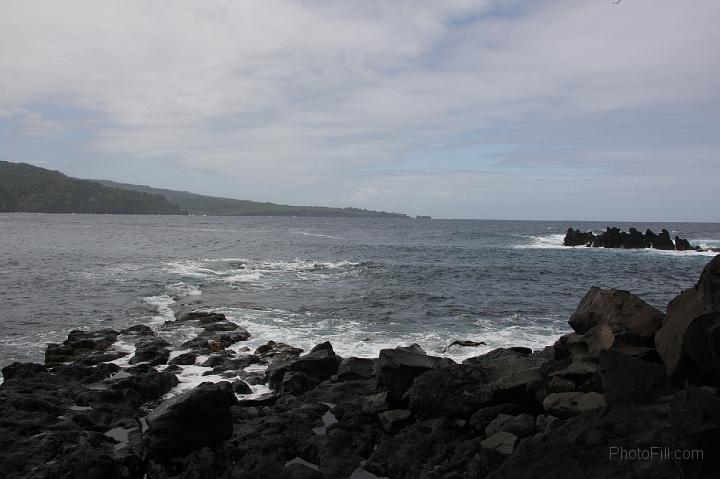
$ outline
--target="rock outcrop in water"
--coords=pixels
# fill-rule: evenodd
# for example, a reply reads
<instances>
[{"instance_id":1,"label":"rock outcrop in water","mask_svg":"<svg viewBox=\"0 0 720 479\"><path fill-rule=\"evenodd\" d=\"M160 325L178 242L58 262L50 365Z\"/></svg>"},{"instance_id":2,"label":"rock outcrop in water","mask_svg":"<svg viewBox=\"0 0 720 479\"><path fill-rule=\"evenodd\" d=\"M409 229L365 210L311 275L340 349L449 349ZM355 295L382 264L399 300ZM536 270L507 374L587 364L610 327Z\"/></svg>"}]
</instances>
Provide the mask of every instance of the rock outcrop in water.
<instances>
[{"instance_id":1,"label":"rock outcrop in water","mask_svg":"<svg viewBox=\"0 0 720 479\"><path fill-rule=\"evenodd\" d=\"M677 236L672 240L668 231L662 228L660 235L648 229L644 234L634 228L630 228L627 233L615 227L607 227L606 231L597 235L591 232L584 232L570 228L567 231L563 242L564 246L580 246L610 248L637 249L650 248L661 250L668 250L687 251L691 250L700 251L709 251L698 246L692 246L687 239L683 239ZM720 252L720 249L711 248L710 251Z\"/></svg>"},{"instance_id":2,"label":"rock outcrop in water","mask_svg":"<svg viewBox=\"0 0 720 479\"><path fill-rule=\"evenodd\" d=\"M0 387L0 476L6 478L398 478L556 478L579 477L662 478L716 477L720 459L720 255L707 265L697 285L671 301L666 315L626 291L591 288L569 320L573 331L539 352L520 347L497 349L459 363L426 354L418 345L381 350L379 358L340 358L327 341L307 352L273 340L251 352L237 354L214 335L245 331L219 314L198 312L163 325L163 332L189 324L200 330L201 340L187 342L181 351L146 327L90 332L72 331L63 345L49 345L46 364L16 363L3 368L5 381ZM177 374L197 364L228 380L205 383L170 397L178 384ZM134 355L119 347L117 340L136 344ZM265 394L250 391L266 383ZM246 331L237 336L238 342L248 339ZM266 372L257 373L257 365L267 366Z\"/></svg>"}]
</instances>

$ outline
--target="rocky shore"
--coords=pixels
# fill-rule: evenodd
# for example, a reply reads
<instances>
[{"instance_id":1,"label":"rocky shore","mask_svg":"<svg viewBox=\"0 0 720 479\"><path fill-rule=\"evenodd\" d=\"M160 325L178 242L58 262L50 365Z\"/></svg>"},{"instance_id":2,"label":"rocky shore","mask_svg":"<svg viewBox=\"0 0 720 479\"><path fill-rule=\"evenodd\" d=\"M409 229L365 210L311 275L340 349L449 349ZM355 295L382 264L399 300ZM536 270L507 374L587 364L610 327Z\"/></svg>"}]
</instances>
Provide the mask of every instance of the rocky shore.
<instances>
[{"instance_id":1,"label":"rocky shore","mask_svg":"<svg viewBox=\"0 0 720 479\"><path fill-rule=\"evenodd\" d=\"M607 227L605 232L596 235L592 232L584 232L572 228L568 228L563 242L564 246L580 246L610 248L639 249L650 248L661 250L682 251L696 251L700 252L709 251L720 252L720 250L715 248L706 249L691 245L689 241L676 235L673 241L668 230L662 229L659 235L648 229L643 233L631 227L627 233L615 227Z\"/></svg>"},{"instance_id":2,"label":"rocky shore","mask_svg":"<svg viewBox=\"0 0 720 479\"><path fill-rule=\"evenodd\" d=\"M591 288L568 321L572 331L541 351L515 347L494 350L459 363L427 354L417 344L381 350L378 358L339 357L327 341L308 351L271 341L251 353L227 349L249 339L250 333L218 312L192 311L162 325L160 332L191 326L198 332L194 338L176 345L144 324L123 330L71 331L64 343L47 345L45 364L15 363L4 368L0 391L0 477L9 478L377 478L651 478L718 477L720 457L720 255L708 263L697 284L677 296L663 313L627 291ZM184 370L200 366L208 377L224 379L181 390L178 378Z\"/></svg>"}]
</instances>

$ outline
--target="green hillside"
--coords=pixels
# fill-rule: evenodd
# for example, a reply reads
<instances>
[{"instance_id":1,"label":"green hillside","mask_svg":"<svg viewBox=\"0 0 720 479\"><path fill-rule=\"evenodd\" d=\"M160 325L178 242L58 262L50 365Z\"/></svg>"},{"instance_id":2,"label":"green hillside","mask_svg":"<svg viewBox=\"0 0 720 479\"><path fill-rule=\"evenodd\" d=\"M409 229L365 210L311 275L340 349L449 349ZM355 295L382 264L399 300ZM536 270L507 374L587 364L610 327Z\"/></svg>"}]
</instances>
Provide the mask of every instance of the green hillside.
<instances>
[{"instance_id":1,"label":"green hillside","mask_svg":"<svg viewBox=\"0 0 720 479\"><path fill-rule=\"evenodd\" d=\"M179 206L170 202L162 195L134 191L106 186L94 181L71 178L59 172L21 163L0 162L0 212L84 213L113 214L187 214Z\"/></svg>"},{"instance_id":2,"label":"green hillside","mask_svg":"<svg viewBox=\"0 0 720 479\"><path fill-rule=\"evenodd\" d=\"M405 218L404 214L376 211L354 208L337 208L317 206L293 206L262 202L207 196L181 191L154 188L147 186L118 183L107 180L98 180L104 185L136 191L163 195L169 201L178 205L189 213L198 215L239 216L301 216L324 217L372 217Z\"/></svg>"}]
</instances>

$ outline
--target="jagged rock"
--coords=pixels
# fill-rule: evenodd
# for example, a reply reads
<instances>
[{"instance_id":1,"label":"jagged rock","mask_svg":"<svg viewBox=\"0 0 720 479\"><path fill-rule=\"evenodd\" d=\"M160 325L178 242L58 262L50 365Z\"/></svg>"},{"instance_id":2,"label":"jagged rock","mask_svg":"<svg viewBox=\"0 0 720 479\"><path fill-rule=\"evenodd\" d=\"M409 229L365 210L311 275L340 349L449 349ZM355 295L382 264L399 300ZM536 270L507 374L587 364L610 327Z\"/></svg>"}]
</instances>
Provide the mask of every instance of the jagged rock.
<instances>
[{"instance_id":1,"label":"jagged rock","mask_svg":"<svg viewBox=\"0 0 720 479\"><path fill-rule=\"evenodd\" d=\"M479 356L468 358L462 361L462 364L469 364L482 365L499 358L508 356L525 357L529 356L532 352L531 348L521 347L510 347L508 348L498 348Z\"/></svg>"},{"instance_id":2,"label":"jagged rock","mask_svg":"<svg viewBox=\"0 0 720 479\"><path fill-rule=\"evenodd\" d=\"M514 451L519 438L511 433L502 431L494 434L481 442L480 446L485 450L497 453L503 456L510 456Z\"/></svg>"},{"instance_id":3,"label":"jagged rock","mask_svg":"<svg viewBox=\"0 0 720 479\"><path fill-rule=\"evenodd\" d=\"M579 334L584 334L599 325L606 325L611 328L616 339L625 342L647 345L653 344L655 334L661 326L663 319L663 313L626 291L613 289L606 290L593 286L582 299L569 321L570 326Z\"/></svg>"},{"instance_id":4,"label":"jagged rock","mask_svg":"<svg viewBox=\"0 0 720 479\"><path fill-rule=\"evenodd\" d=\"M511 403L498 404L500 405L484 407L477 410L470 418L469 422L472 427L479 431L484 432L486 427L497 417L502 414L510 415L512 416L526 412L528 409L526 405L515 404Z\"/></svg>"},{"instance_id":5,"label":"jagged rock","mask_svg":"<svg viewBox=\"0 0 720 479\"><path fill-rule=\"evenodd\" d=\"M216 322L222 321L226 321L226 317L223 313L207 312L197 311L193 311L184 314L177 319L179 321L187 321L194 320L199 321L200 324L210 324Z\"/></svg>"},{"instance_id":6,"label":"jagged rock","mask_svg":"<svg viewBox=\"0 0 720 479\"><path fill-rule=\"evenodd\" d=\"M235 380L232 384L233 392L237 394L251 394L252 390L250 386L245 382L241 380Z\"/></svg>"},{"instance_id":7,"label":"jagged rock","mask_svg":"<svg viewBox=\"0 0 720 479\"><path fill-rule=\"evenodd\" d=\"M166 347L171 345L166 341L160 338L140 340L136 345L135 355L129 360L130 364L136 364L142 362L148 362L151 366L163 364L167 363L171 351Z\"/></svg>"},{"instance_id":8,"label":"jagged rock","mask_svg":"<svg viewBox=\"0 0 720 479\"><path fill-rule=\"evenodd\" d=\"M565 393L554 393L550 394L544 399L543 404L546 413L561 418L567 418L589 411L607 408L607 402L604 396L596 392L590 392L586 393L580 392L569 392Z\"/></svg>"},{"instance_id":9,"label":"jagged rock","mask_svg":"<svg viewBox=\"0 0 720 479\"><path fill-rule=\"evenodd\" d=\"M417 345L413 345L406 348L382 349L379 355L377 381L377 388L379 392L387 391L387 398L391 406L402 404L404 395L412 385L416 377L439 366L440 358L429 356Z\"/></svg>"},{"instance_id":10,"label":"jagged rock","mask_svg":"<svg viewBox=\"0 0 720 479\"><path fill-rule=\"evenodd\" d=\"M47 367L43 365L34 363L25 363L15 362L10 365L2 368L2 373L5 382L15 378L30 378L35 376L40 373L47 372Z\"/></svg>"},{"instance_id":11,"label":"jagged rock","mask_svg":"<svg viewBox=\"0 0 720 479\"><path fill-rule=\"evenodd\" d=\"M633 402L650 402L664 395L674 392L668 380L664 365L650 362L612 350L607 350L600 353L600 370L603 392L610 404L623 404Z\"/></svg>"},{"instance_id":12,"label":"jagged rock","mask_svg":"<svg viewBox=\"0 0 720 479\"><path fill-rule=\"evenodd\" d=\"M443 368L426 372L417 378L409 391L410 409L416 415L421 417L446 416L450 417L469 418L473 412L481 408L504 403L537 404L536 394L542 387L542 377L539 369L546 360L527 356L506 355L487 360L481 364L469 364L453 365Z\"/></svg>"},{"instance_id":13,"label":"jagged rock","mask_svg":"<svg viewBox=\"0 0 720 479\"><path fill-rule=\"evenodd\" d=\"M287 362L299 356L303 352L303 348L297 348L281 342L269 341L264 345L259 346L253 354L265 362L271 361L274 362Z\"/></svg>"},{"instance_id":14,"label":"jagged rock","mask_svg":"<svg viewBox=\"0 0 720 479\"><path fill-rule=\"evenodd\" d=\"M103 329L96 331L73 330L69 333L67 339L60 345L52 343L48 344L45 355L45 363L49 365L78 360L81 356L89 354L106 351L116 340L120 332L110 329Z\"/></svg>"},{"instance_id":15,"label":"jagged rock","mask_svg":"<svg viewBox=\"0 0 720 479\"><path fill-rule=\"evenodd\" d=\"M135 325L121 330L120 333L124 335L141 336L154 336L155 332L149 327L145 325L139 324L140 325Z\"/></svg>"},{"instance_id":16,"label":"jagged rock","mask_svg":"<svg viewBox=\"0 0 720 479\"><path fill-rule=\"evenodd\" d=\"M515 416L504 414L500 414L485 427L485 434L489 437L498 432L508 432L520 438L528 437L536 432L536 421L534 416L527 414L522 414Z\"/></svg>"},{"instance_id":17,"label":"jagged rock","mask_svg":"<svg viewBox=\"0 0 720 479\"><path fill-rule=\"evenodd\" d=\"M681 251L685 251L692 250L693 248L687 239L683 239L676 235L675 238L675 244L676 250Z\"/></svg>"},{"instance_id":18,"label":"jagged rock","mask_svg":"<svg viewBox=\"0 0 720 479\"><path fill-rule=\"evenodd\" d=\"M389 434L396 434L398 431L412 422L411 413L407 410L388 410L378 414L379 420L383 430Z\"/></svg>"},{"instance_id":19,"label":"jagged rock","mask_svg":"<svg viewBox=\"0 0 720 479\"><path fill-rule=\"evenodd\" d=\"M326 342L316 346L307 354L287 362L273 362L266 371L269 387L274 390L282 390L285 375L289 373L303 373L304 378L296 374L288 385L292 390L297 392L306 387L312 387L321 381L328 379L337 373L341 358L336 355L330 343Z\"/></svg>"},{"instance_id":20,"label":"jagged rock","mask_svg":"<svg viewBox=\"0 0 720 479\"><path fill-rule=\"evenodd\" d=\"M169 361L169 365L194 365L198 356L197 353L190 352L186 352L179 355Z\"/></svg>"},{"instance_id":21,"label":"jagged rock","mask_svg":"<svg viewBox=\"0 0 720 479\"><path fill-rule=\"evenodd\" d=\"M217 352L221 351L233 344L240 341L247 341L250 337L250 333L242 327L231 331L226 332L222 331L205 331L201 333L196 337L182 344L182 348L192 349L200 353Z\"/></svg>"},{"instance_id":22,"label":"jagged rock","mask_svg":"<svg viewBox=\"0 0 720 479\"><path fill-rule=\"evenodd\" d=\"M583 232L569 228L566 234L563 242L564 246L590 246L595 239L595 235L591 232Z\"/></svg>"},{"instance_id":23,"label":"jagged rock","mask_svg":"<svg viewBox=\"0 0 720 479\"><path fill-rule=\"evenodd\" d=\"M238 325L229 321L216 321L203 326L203 330L206 332L222 332L235 331L243 328Z\"/></svg>"},{"instance_id":24,"label":"jagged rock","mask_svg":"<svg viewBox=\"0 0 720 479\"><path fill-rule=\"evenodd\" d=\"M148 447L156 454L162 457L177 456L205 446L213 445L230 437L233 433L231 407L237 403L232 387L227 381L213 384L204 383L193 389L164 402L147 416L146 420L148 425L147 438Z\"/></svg>"},{"instance_id":25,"label":"jagged rock","mask_svg":"<svg viewBox=\"0 0 720 479\"><path fill-rule=\"evenodd\" d=\"M575 390L576 386L575 382L569 379L565 379L555 375L547 385L547 392L552 393L571 392Z\"/></svg>"},{"instance_id":26,"label":"jagged rock","mask_svg":"<svg viewBox=\"0 0 720 479\"><path fill-rule=\"evenodd\" d=\"M675 250L675 245L672 240L668 231L662 228L660 235L656 235L649 230L646 232L646 236L648 239L652 248L662 250Z\"/></svg>"},{"instance_id":27,"label":"jagged rock","mask_svg":"<svg viewBox=\"0 0 720 479\"><path fill-rule=\"evenodd\" d=\"M283 394L289 394L298 396L312 389L319 384L319 380L304 373L293 371L288 371L283 375L280 390Z\"/></svg>"},{"instance_id":28,"label":"jagged rock","mask_svg":"<svg viewBox=\"0 0 720 479\"><path fill-rule=\"evenodd\" d=\"M704 269L698 282L695 287L687 289L669 303L665 320L655 338L657 348L673 381L679 384L687 380L699 385L720 385L720 315L716 314L720 311L720 256L716 256Z\"/></svg>"},{"instance_id":29,"label":"jagged rock","mask_svg":"<svg viewBox=\"0 0 720 479\"><path fill-rule=\"evenodd\" d=\"M375 394L366 396L362 398L361 403L361 408L364 413L372 414L376 414L389 409L389 406L387 400L387 392L383 392Z\"/></svg>"},{"instance_id":30,"label":"jagged rock","mask_svg":"<svg viewBox=\"0 0 720 479\"><path fill-rule=\"evenodd\" d=\"M482 345L486 345L486 343L482 341L462 340L454 340L450 344L443 349L443 353L445 353L449 350L454 346L469 347L477 347Z\"/></svg>"},{"instance_id":31,"label":"jagged rock","mask_svg":"<svg viewBox=\"0 0 720 479\"><path fill-rule=\"evenodd\" d=\"M336 379L342 381L365 379L369 379L374 376L377 363L377 360L364 358L350 357L344 359L341 361L337 370Z\"/></svg>"}]
</instances>

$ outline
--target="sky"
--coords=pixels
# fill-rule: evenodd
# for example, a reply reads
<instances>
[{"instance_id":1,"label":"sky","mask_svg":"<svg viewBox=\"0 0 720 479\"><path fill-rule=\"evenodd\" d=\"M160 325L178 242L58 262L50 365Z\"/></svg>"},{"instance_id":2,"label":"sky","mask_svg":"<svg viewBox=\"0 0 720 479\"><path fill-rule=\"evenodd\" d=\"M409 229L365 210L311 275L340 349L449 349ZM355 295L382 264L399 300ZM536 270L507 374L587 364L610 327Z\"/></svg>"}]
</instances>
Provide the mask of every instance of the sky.
<instances>
[{"instance_id":1,"label":"sky","mask_svg":"<svg viewBox=\"0 0 720 479\"><path fill-rule=\"evenodd\" d=\"M720 137L720 2L713 0L544 0L246 1L224 0L0 0L0 160L30 163L82 178L101 178L227 197L307 205L350 206L450 218L619 220L628 221L719 221Z\"/></svg>"}]
</instances>

